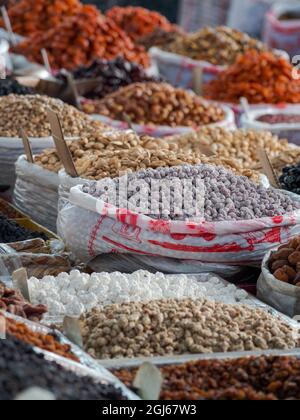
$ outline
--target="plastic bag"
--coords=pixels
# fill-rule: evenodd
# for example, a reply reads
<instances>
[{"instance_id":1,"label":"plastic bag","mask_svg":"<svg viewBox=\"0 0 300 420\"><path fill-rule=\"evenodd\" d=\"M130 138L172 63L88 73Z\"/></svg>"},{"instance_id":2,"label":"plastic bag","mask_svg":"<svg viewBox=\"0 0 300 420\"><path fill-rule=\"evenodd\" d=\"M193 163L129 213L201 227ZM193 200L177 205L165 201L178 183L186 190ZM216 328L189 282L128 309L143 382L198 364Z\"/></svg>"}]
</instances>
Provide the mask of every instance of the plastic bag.
<instances>
[{"instance_id":1,"label":"plastic bag","mask_svg":"<svg viewBox=\"0 0 300 420\"><path fill-rule=\"evenodd\" d=\"M18 138L14 138L0 137L0 164L1 168L0 177L0 185L5 185L13 187L15 182L15 163L20 156L20 155L24 154L24 148L23 144L22 139ZM54 147L53 139L50 137L48 138L40 138L30 139L33 154L37 154L41 152L46 148Z\"/></svg>"},{"instance_id":2,"label":"plastic bag","mask_svg":"<svg viewBox=\"0 0 300 420\"><path fill-rule=\"evenodd\" d=\"M300 25L300 18L297 20L279 20L280 16L288 12L296 12L300 14L300 5L298 1L292 1L288 2L284 2L283 4L277 3L271 8L266 17L265 21L264 36L264 40L267 45L272 48L275 48L287 51L290 55L292 57L299 54Z\"/></svg>"},{"instance_id":3,"label":"plastic bag","mask_svg":"<svg viewBox=\"0 0 300 420\"><path fill-rule=\"evenodd\" d=\"M300 316L300 288L290 284L284 283L278 280L273 276L269 270L268 266L268 262L272 252L268 252L265 257L262 264L262 274L259 279L257 287L257 297L264 302L270 305L279 311L291 317Z\"/></svg>"},{"instance_id":4,"label":"plastic bag","mask_svg":"<svg viewBox=\"0 0 300 420\"><path fill-rule=\"evenodd\" d=\"M244 113L241 118L241 126L246 129L258 131L269 131L280 138L286 138L290 142L300 146L300 123L271 124L263 122L258 121L258 118L264 115L293 114L300 115L300 105L281 105L279 106L271 106L261 109L251 111L247 114Z\"/></svg>"},{"instance_id":5,"label":"plastic bag","mask_svg":"<svg viewBox=\"0 0 300 420\"><path fill-rule=\"evenodd\" d=\"M82 187L77 186L71 189L70 196L70 203L60 211L61 225L63 236L68 246L75 256L86 263L101 254L117 253L145 255L150 258L165 257L181 260L199 261L204 264L219 264L233 266L251 266L260 265L265 253L279 244L287 241L300 233L300 210L296 210L292 214L270 218L265 218L245 221L204 223L155 220L144 215L119 209L102 201L82 192ZM296 201L300 202L300 196L293 195Z\"/></svg>"},{"instance_id":6,"label":"plastic bag","mask_svg":"<svg viewBox=\"0 0 300 420\"><path fill-rule=\"evenodd\" d=\"M57 174L44 169L37 165L29 163L24 155L19 157L16 163L16 175L17 177L13 195L13 202L15 206L36 222L44 226L50 230L56 233L56 227L58 199L58 193L59 179Z\"/></svg>"},{"instance_id":7,"label":"plastic bag","mask_svg":"<svg viewBox=\"0 0 300 420\"><path fill-rule=\"evenodd\" d=\"M139 135L148 135L154 137L163 137L184 134L189 132L194 131L192 127L175 127L165 126L143 125L134 124L130 127L127 122L114 120L108 117L103 116L98 114L93 114L92 118L117 129L122 130L127 130L131 128ZM224 110L226 115L224 120L220 122L208 125L206 126L213 127L218 127L230 130L236 129L235 121L235 117L233 112L228 106L220 105Z\"/></svg>"},{"instance_id":8,"label":"plastic bag","mask_svg":"<svg viewBox=\"0 0 300 420\"><path fill-rule=\"evenodd\" d=\"M224 66L220 66L214 65L208 62L194 60L188 57L164 51L156 47L152 47L149 52L152 59L159 69L160 75L170 83L175 86L187 89L193 89L193 75L194 69L200 68L203 73L203 85L216 78L217 75L222 72L225 68Z\"/></svg>"}]
</instances>

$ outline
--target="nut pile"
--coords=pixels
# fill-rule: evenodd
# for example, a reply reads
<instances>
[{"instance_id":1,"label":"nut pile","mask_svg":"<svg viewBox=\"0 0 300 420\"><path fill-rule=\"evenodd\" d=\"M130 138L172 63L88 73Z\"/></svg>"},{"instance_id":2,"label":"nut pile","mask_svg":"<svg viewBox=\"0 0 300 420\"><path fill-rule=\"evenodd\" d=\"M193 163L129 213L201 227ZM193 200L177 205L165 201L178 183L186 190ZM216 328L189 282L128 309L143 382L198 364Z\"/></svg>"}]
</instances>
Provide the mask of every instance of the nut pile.
<instances>
[{"instance_id":1,"label":"nut pile","mask_svg":"<svg viewBox=\"0 0 300 420\"><path fill-rule=\"evenodd\" d=\"M74 15L83 7L79 0L21 0L15 5L9 8L8 12L12 26L13 31L17 34L25 36L29 36L38 31L44 31L57 26L62 22L64 18ZM4 27L3 18L0 21L0 26Z\"/></svg>"},{"instance_id":2,"label":"nut pile","mask_svg":"<svg viewBox=\"0 0 300 420\"><path fill-rule=\"evenodd\" d=\"M202 360L173 365L164 366L160 368L164 381L160 397L161 400L232 400L300 400L300 360L295 357L273 357L263 356L258 358L245 358L230 360ZM129 370L114 371L114 374L128 386L132 388L137 369Z\"/></svg>"},{"instance_id":3,"label":"nut pile","mask_svg":"<svg viewBox=\"0 0 300 420\"><path fill-rule=\"evenodd\" d=\"M194 164L199 163L207 163L215 165L221 165L241 175L247 176L255 181L259 179L259 174L254 171L244 169L233 160L205 156L200 153L181 151L175 143L169 143L163 139L158 139L145 136L140 137L132 131L116 131L106 131L94 133L81 139L77 142L68 142L69 147L79 176L88 179L98 180L107 177L113 178L129 172L134 172L141 169L176 166L186 163ZM63 168L55 149L48 149L39 155L35 156L35 163L47 170L57 172Z\"/></svg>"},{"instance_id":4,"label":"nut pile","mask_svg":"<svg viewBox=\"0 0 300 420\"><path fill-rule=\"evenodd\" d=\"M43 305L33 305L25 300L20 292L16 290L8 288L7 286L0 282L0 309L12 314L22 317L31 321L38 322L42 319L43 314L47 313L47 308Z\"/></svg>"},{"instance_id":5,"label":"nut pile","mask_svg":"<svg viewBox=\"0 0 300 420\"><path fill-rule=\"evenodd\" d=\"M70 369L64 368L56 363L46 360L42 354L38 354L28 345L19 341L12 337L7 337L7 340L1 340L0 353L0 400L13 400L17 394L31 387L39 387L53 393L57 400L124 400L126 399L121 390L117 389L114 385L104 382L96 383L94 379L86 376L80 376Z\"/></svg>"},{"instance_id":6,"label":"nut pile","mask_svg":"<svg viewBox=\"0 0 300 420\"><path fill-rule=\"evenodd\" d=\"M143 82L157 81L158 78L146 76L147 75L144 69L141 65L125 60L121 57L118 57L112 61L96 59L90 66L84 67L80 67L73 72L73 77L76 79L92 79L96 78L98 83L97 87L88 92L83 93L85 97L91 99L100 99L116 91L122 87L132 84L132 83ZM58 77L64 77L63 75Z\"/></svg>"},{"instance_id":7,"label":"nut pile","mask_svg":"<svg viewBox=\"0 0 300 420\"><path fill-rule=\"evenodd\" d=\"M257 121L270 124L299 124L300 122L300 115L294 114L267 114L257 118Z\"/></svg>"},{"instance_id":8,"label":"nut pile","mask_svg":"<svg viewBox=\"0 0 300 420\"><path fill-rule=\"evenodd\" d=\"M272 253L269 262L269 268L274 277L283 282L291 284L300 287L300 237L296 237L287 244L282 245L277 251Z\"/></svg>"},{"instance_id":9,"label":"nut pile","mask_svg":"<svg viewBox=\"0 0 300 420\"><path fill-rule=\"evenodd\" d=\"M42 238L46 240L48 239L44 233L34 232L25 228L21 226L15 222L6 218L5 216L0 214L0 243L10 243L14 242L25 241L29 239L38 238Z\"/></svg>"},{"instance_id":10,"label":"nut pile","mask_svg":"<svg viewBox=\"0 0 300 420\"><path fill-rule=\"evenodd\" d=\"M214 301L185 299L181 300L170 299L154 301L147 303L125 303L108 306L101 310L95 309L81 317L84 346L87 352L92 356L99 359L145 357L202 353L276 349L291 349L296 347L298 339L297 334L287 325L278 319L261 310L241 305L229 305Z\"/></svg>"},{"instance_id":11,"label":"nut pile","mask_svg":"<svg viewBox=\"0 0 300 420\"><path fill-rule=\"evenodd\" d=\"M35 95L28 95L24 96L12 94L8 96L0 97L0 111L1 115L0 124L0 136L7 137L19 137L19 129L21 126L29 137L46 137L51 135L50 126L47 115L47 108L50 108L58 114L60 118L65 137L77 137L83 134L96 130L103 129L104 125L99 122L90 120L86 115L75 108L66 104L59 100L45 96Z\"/></svg>"},{"instance_id":12,"label":"nut pile","mask_svg":"<svg viewBox=\"0 0 300 420\"><path fill-rule=\"evenodd\" d=\"M105 14L110 18L128 34L132 39L136 41L141 37L152 33L159 28L165 31L173 31L173 26L164 16L157 12L153 11L140 7L113 7Z\"/></svg>"},{"instance_id":13,"label":"nut pile","mask_svg":"<svg viewBox=\"0 0 300 420\"><path fill-rule=\"evenodd\" d=\"M270 52L259 52L252 50L243 55L239 56L233 65L219 74L217 78L204 86L204 95L209 99L229 103L239 103L241 98L246 98L250 104L263 104L300 103L300 78L296 78L294 74L297 71L285 58L279 57Z\"/></svg>"},{"instance_id":14,"label":"nut pile","mask_svg":"<svg viewBox=\"0 0 300 420\"><path fill-rule=\"evenodd\" d=\"M162 29L159 28L150 34L144 36L139 38L137 41L138 44L143 46L146 50L148 50L153 47L159 47L163 49L167 49L169 45L173 43L178 37L182 35L182 31L178 28L174 26L174 29L171 31L166 31Z\"/></svg>"},{"instance_id":15,"label":"nut pile","mask_svg":"<svg viewBox=\"0 0 300 420\"><path fill-rule=\"evenodd\" d=\"M29 285L31 300L34 304L45 304L48 309L48 314L52 316L60 316L64 315L77 316L94 308L117 303L137 301L148 302L153 300L189 298L193 299L206 298L228 303L247 302L248 295L245 291L238 289L233 285L224 285L219 279L211 276L207 281L205 275L203 283L200 279L191 278L185 275L176 275L166 276L161 273L152 274L146 271L138 271L132 274L112 273L94 273L90 275L74 270L70 274L62 273L56 277L47 276L40 280L33 278L29 278Z\"/></svg>"},{"instance_id":16,"label":"nut pile","mask_svg":"<svg viewBox=\"0 0 300 420\"><path fill-rule=\"evenodd\" d=\"M283 140L266 131L260 132L248 130L242 130L228 131L222 128L216 127L204 127L199 129L196 133L190 133L171 137L166 140L172 144L175 143L181 149L188 152L198 152L202 144L209 146L212 152L226 160L234 159L236 164L241 168L261 169L261 166L258 154L258 150L262 148L268 153L274 167L277 171L281 171L283 167L300 161L300 148L292 147L287 140Z\"/></svg>"},{"instance_id":17,"label":"nut pile","mask_svg":"<svg viewBox=\"0 0 300 420\"><path fill-rule=\"evenodd\" d=\"M18 81L13 78L8 76L4 79L0 79L0 96L6 96L10 94L24 95L28 95L33 94L33 90L18 83Z\"/></svg>"},{"instance_id":18,"label":"nut pile","mask_svg":"<svg viewBox=\"0 0 300 420\"><path fill-rule=\"evenodd\" d=\"M283 188L289 191L300 195L300 162L296 165L288 166L284 168L281 176L279 180Z\"/></svg>"},{"instance_id":19,"label":"nut pile","mask_svg":"<svg viewBox=\"0 0 300 420\"><path fill-rule=\"evenodd\" d=\"M66 19L59 25L46 31L34 34L13 48L14 53L25 55L31 61L43 64L42 61L41 49L46 48L50 64L53 70L58 70L63 69L72 70L81 65L90 65L96 58L102 58L110 60L115 58L121 56L130 61L136 62L146 67L150 67L150 58L142 46L135 45L129 37L111 19L101 16L97 9L92 6L84 6L80 12L72 17Z\"/></svg>"},{"instance_id":20,"label":"nut pile","mask_svg":"<svg viewBox=\"0 0 300 420\"><path fill-rule=\"evenodd\" d=\"M222 167L204 164L194 165L184 165L179 167L151 169L143 170L137 173L129 174L124 177L90 183L83 186L83 191L108 203L119 207L120 195L122 200L122 205L134 212L143 214L143 207L131 200L139 192L140 200L147 202L150 214L148 216L155 219L174 220L198 220L201 214L207 222L249 220L266 217L272 217L290 213L299 208L299 204L291 199L288 195L272 188L266 188L256 184L245 177L238 176ZM171 180L170 191L170 199L166 200L163 191L153 194L154 183L163 181ZM182 190L178 187L185 180L190 180L193 188L186 195L183 208L177 205L182 202ZM119 194L120 185L127 185L127 195ZM110 187L117 192L116 196L109 193ZM204 195L204 200L200 200L200 188ZM141 185L136 180L142 180L145 185Z\"/></svg>"},{"instance_id":21,"label":"nut pile","mask_svg":"<svg viewBox=\"0 0 300 420\"><path fill-rule=\"evenodd\" d=\"M242 54L251 49L262 51L267 50L266 46L257 40L250 37L246 34L236 30L222 26L220 27L206 27L195 33L178 36L174 43L167 46L166 50L181 55L186 56L195 60L201 60L209 62L215 65L228 65L233 64L237 57Z\"/></svg>"},{"instance_id":22,"label":"nut pile","mask_svg":"<svg viewBox=\"0 0 300 420\"><path fill-rule=\"evenodd\" d=\"M174 127L179 126L184 126L195 127L220 122L224 120L225 116L223 109L214 105L204 102L202 98L182 89L177 89L166 83L137 83L120 89L116 92L99 101L94 101L84 105L84 109L87 113L104 115L113 119L125 121L129 118L131 122L138 124L144 124L162 125Z\"/></svg>"},{"instance_id":23,"label":"nut pile","mask_svg":"<svg viewBox=\"0 0 300 420\"><path fill-rule=\"evenodd\" d=\"M34 331L24 324L16 321L13 319L5 317L5 321L6 333L14 337L18 340L28 344L56 354L65 358L67 358L79 362L78 358L72 354L71 347L68 345L61 344L55 336L56 335L46 335L40 332ZM1 314L0 316L2 319L3 317Z\"/></svg>"}]
</instances>

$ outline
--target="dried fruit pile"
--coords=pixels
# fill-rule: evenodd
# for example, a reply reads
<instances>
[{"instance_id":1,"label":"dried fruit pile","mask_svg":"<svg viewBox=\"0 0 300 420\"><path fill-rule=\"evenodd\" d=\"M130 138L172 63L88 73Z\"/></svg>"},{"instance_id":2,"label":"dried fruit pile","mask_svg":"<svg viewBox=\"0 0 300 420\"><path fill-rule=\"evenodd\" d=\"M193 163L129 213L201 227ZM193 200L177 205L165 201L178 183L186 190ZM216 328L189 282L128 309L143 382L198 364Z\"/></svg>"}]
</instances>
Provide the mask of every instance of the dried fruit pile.
<instances>
[{"instance_id":1,"label":"dried fruit pile","mask_svg":"<svg viewBox=\"0 0 300 420\"><path fill-rule=\"evenodd\" d=\"M288 283L300 287L300 237L296 237L287 244L282 245L277 251L272 253L269 262L269 268L272 274L279 280L283 282Z\"/></svg>"},{"instance_id":2,"label":"dried fruit pile","mask_svg":"<svg viewBox=\"0 0 300 420\"><path fill-rule=\"evenodd\" d=\"M257 121L269 124L300 124L300 115L294 114L267 114L257 118Z\"/></svg>"},{"instance_id":3,"label":"dried fruit pile","mask_svg":"<svg viewBox=\"0 0 300 420\"><path fill-rule=\"evenodd\" d=\"M241 56L239 56L233 65L218 75L217 79L210 82L204 87L205 96L209 99L230 103L239 103L241 98L245 97L252 104L261 104L300 103L300 78L295 78L293 72L297 72L289 62L285 58L281 58L270 52L259 52L252 50Z\"/></svg>"},{"instance_id":4,"label":"dried fruit pile","mask_svg":"<svg viewBox=\"0 0 300 420\"><path fill-rule=\"evenodd\" d=\"M163 49L167 49L169 45L176 41L178 37L179 37L183 34L180 28L174 27L175 28L171 31L167 31L160 28L155 30L155 31L147 35L143 36L136 40L136 42L140 45L144 46L146 50L148 50L153 47L158 47Z\"/></svg>"},{"instance_id":5,"label":"dried fruit pile","mask_svg":"<svg viewBox=\"0 0 300 420\"><path fill-rule=\"evenodd\" d=\"M136 83L121 89L99 101L84 104L84 109L87 113L96 114L100 114L116 120L126 121L126 116L132 122L138 124L149 124L174 127L179 126L186 126L195 127L224 121L225 113L223 109L217 106L204 102L202 98L182 89L177 89L166 83Z\"/></svg>"},{"instance_id":6,"label":"dried fruit pile","mask_svg":"<svg viewBox=\"0 0 300 420\"><path fill-rule=\"evenodd\" d=\"M0 214L0 243L10 243L22 241L29 239L37 238L41 238L46 240L48 239L45 234L31 231L19 225L15 222L8 219L3 215Z\"/></svg>"},{"instance_id":7,"label":"dried fruit pile","mask_svg":"<svg viewBox=\"0 0 300 420\"><path fill-rule=\"evenodd\" d=\"M294 331L288 325L264 311L241 305L230 305L202 299L195 301L191 299L176 300L176 299L154 301L147 303L135 302L111 305L101 309L95 309L81 316L84 347L89 354L98 359L145 357L172 355L192 354L271 349L293 349L297 344L297 337Z\"/></svg>"},{"instance_id":8,"label":"dried fruit pile","mask_svg":"<svg viewBox=\"0 0 300 420\"><path fill-rule=\"evenodd\" d=\"M82 9L82 3L78 0L21 0L15 5L9 8L8 13L12 26L13 31L17 34L25 36L29 36L38 31L44 31L55 27L62 23L66 17L72 16ZM4 23L2 19L0 19L0 26L4 27Z\"/></svg>"},{"instance_id":9,"label":"dried fruit pile","mask_svg":"<svg viewBox=\"0 0 300 420\"><path fill-rule=\"evenodd\" d=\"M263 51L267 49L265 45L257 40L250 37L246 34L236 30L222 26L220 27L206 27L195 33L179 36L177 38L173 43L168 45L165 49L170 52L185 56L195 60L201 60L209 62L215 65L228 65L233 64L237 57L242 54L251 49L259 51Z\"/></svg>"},{"instance_id":10,"label":"dried fruit pile","mask_svg":"<svg viewBox=\"0 0 300 420\"><path fill-rule=\"evenodd\" d=\"M0 351L0 400L12 400L16 398L17 394L32 387L38 387L53 393L56 399L61 400L124 400L126 399L121 390L106 382L97 382L92 378L85 376L80 376L70 369L65 368L58 364L47 360L42 354L38 354L28 345L19 341L9 335L5 340L1 340Z\"/></svg>"},{"instance_id":11,"label":"dried fruit pile","mask_svg":"<svg viewBox=\"0 0 300 420\"><path fill-rule=\"evenodd\" d=\"M26 56L31 61L43 64L41 53L41 49L45 48L47 52L52 69L64 69L72 70L82 65L90 65L95 59L99 58L111 60L118 56L122 56L129 61L135 62L147 67L150 65L150 59L143 47L135 45L129 37L111 19L103 17L94 6L85 6L81 11L72 17L65 19L61 24L56 27L43 32L34 34L30 37L16 46L12 51Z\"/></svg>"},{"instance_id":12,"label":"dried fruit pile","mask_svg":"<svg viewBox=\"0 0 300 420\"><path fill-rule=\"evenodd\" d=\"M286 190L300 195L300 162L296 165L288 166L284 168L282 174L279 179L282 186Z\"/></svg>"},{"instance_id":13,"label":"dried fruit pile","mask_svg":"<svg viewBox=\"0 0 300 420\"><path fill-rule=\"evenodd\" d=\"M0 79L0 96L6 96L10 94L25 95L29 95L34 93L33 90L18 83L18 81L13 78L8 76L4 79Z\"/></svg>"},{"instance_id":14,"label":"dried fruit pile","mask_svg":"<svg viewBox=\"0 0 300 420\"><path fill-rule=\"evenodd\" d=\"M133 40L137 40L141 37L152 33L159 28L165 31L172 31L174 27L165 17L157 12L153 11L140 7L114 7L107 12L106 15L117 23Z\"/></svg>"},{"instance_id":15,"label":"dried fruit pile","mask_svg":"<svg viewBox=\"0 0 300 420\"><path fill-rule=\"evenodd\" d=\"M300 360L295 357L269 357L263 356L258 358L244 358L233 360L204 360L160 367L164 380L160 400L197 400L201 399L214 400L300 400ZM128 386L132 388L137 369L129 370L124 369L112 372Z\"/></svg>"}]
</instances>

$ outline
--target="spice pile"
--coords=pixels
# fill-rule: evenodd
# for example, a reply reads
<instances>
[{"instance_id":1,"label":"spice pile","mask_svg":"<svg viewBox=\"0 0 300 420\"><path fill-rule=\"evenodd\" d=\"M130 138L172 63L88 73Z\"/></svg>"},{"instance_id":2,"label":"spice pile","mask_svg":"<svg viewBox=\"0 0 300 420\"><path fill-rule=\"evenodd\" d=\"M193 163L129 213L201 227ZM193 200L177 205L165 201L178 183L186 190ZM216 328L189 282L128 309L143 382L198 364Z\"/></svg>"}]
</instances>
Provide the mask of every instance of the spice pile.
<instances>
[{"instance_id":1,"label":"spice pile","mask_svg":"<svg viewBox=\"0 0 300 420\"><path fill-rule=\"evenodd\" d=\"M230 103L239 103L241 98L246 98L250 104L268 104L291 103L300 103L300 79L295 79L293 72L297 70L284 58L279 57L270 52L259 52L252 50L238 57L236 61L232 66L220 73L216 79L208 83L204 88L204 93L207 98L213 100Z\"/></svg>"},{"instance_id":2,"label":"spice pile","mask_svg":"<svg viewBox=\"0 0 300 420\"><path fill-rule=\"evenodd\" d=\"M31 345L56 354L65 358L78 362L78 358L72 354L70 345L61 344L54 335L46 335L37 331L34 331L24 324L16 321L13 319L5 317L5 321L6 333L14 337L18 340ZM0 318L4 318L1 314Z\"/></svg>"},{"instance_id":3,"label":"spice pile","mask_svg":"<svg viewBox=\"0 0 300 420\"><path fill-rule=\"evenodd\" d=\"M146 35L151 34L157 29L161 29L165 31L172 31L174 26L163 16L157 12L153 11L140 7L114 7L105 14L111 19L127 33L133 40L137 40L141 37Z\"/></svg>"},{"instance_id":4,"label":"spice pile","mask_svg":"<svg viewBox=\"0 0 300 420\"><path fill-rule=\"evenodd\" d=\"M265 149L270 158L275 169L281 173L282 168L300 161L300 149L290 145L287 140L280 139L271 133L266 131L260 132L261 131L242 130L228 131L222 128L216 127L203 127L195 132L171 137L166 140L172 144L177 144L179 148L187 152L198 152L203 144L210 147L211 151L224 159L234 159L242 168L261 169L261 166L258 154L258 149Z\"/></svg>"},{"instance_id":5,"label":"spice pile","mask_svg":"<svg viewBox=\"0 0 300 420\"><path fill-rule=\"evenodd\" d=\"M41 238L46 240L48 239L45 234L31 231L21 226L15 222L6 218L5 216L0 214L0 243L11 243L15 242L24 241L35 238Z\"/></svg>"},{"instance_id":6,"label":"spice pile","mask_svg":"<svg viewBox=\"0 0 300 420\"><path fill-rule=\"evenodd\" d=\"M0 136L5 137L19 137L19 130L22 126L28 136L33 137L46 137L51 135L50 125L48 121L47 108L51 109L59 115L64 135L68 137L77 137L85 133L89 133L95 130L103 129L104 125L97 121L93 121L83 113L59 100L45 96L35 95L27 95L25 96L12 94L8 96L0 97L0 111L1 115L0 124Z\"/></svg>"},{"instance_id":7,"label":"spice pile","mask_svg":"<svg viewBox=\"0 0 300 420\"><path fill-rule=\"evenodd\" d=\"M116 91L122 87L135 83L142 82L158 81L159 78L149 77L142 66L132 62L124 60L122 57L118 57L112 61L96 59L89 67L80 67L71 73L76 80L81 79L97 79L98 85L89 92L85 93L84 96L91 99L102 98Z\"/></svg>"},{"instance_id":8,"label":"spice pile","mask_svg":"<svg viewBox=\"0 0 300 420\"><path fill-rule=\"evenodd\" d=\"M161 400L255 400L300 400L300 360L295 357L269 357L263 356L258 358L244 358L232 360L206 360L189 362L184 364L164 366L160 368L164 380L160 397ZM137 370L124 370L114 372L127 386L132 387Z\"/></svg>"},{"instance_id":9,"label":"spice pile","mask_svg":"<svg viewBox=\"0 0 300 420\"><path fill-rule=\"evenodd\" d=\"M90 65L95 59L100 58L111 60L118 56L122 56L129 61L131 61L141 64L145 67L149 67L150 63L149 57L143 47L135 45L131 40L111 19L101 16L97 9L92 6L85 6L79 13L63 21L60 25L43 32L36 33L13 48L14 52L24 55L31 61L43 64L41 52L43 48L47 50L49 61L52 69L57 70L63 69L72 70L81 65Z\"/></svg>"},{"instance_id":10,"label":"spice pile","mask_svg":"<svg viewBox=\"0 0 300 420\"><path fill-rule=\"evenodd\" d=\"M29 278L29 286L32 303L43 304L47 305L49 315L56 316L62 315L79 316L84 312L89 311L95 307L105 306L115 303L138 301L146 302L163 299L178 299L189 298L193 299L206 298L227 303L247 302L248 295L245 291L238 289L233 285L225 286L219 279L212 276L207 280L201 282L201 276L197 276L197 279L182 275L165 276L161 273L152 274L146 271L138 271L132 274L112 273L94 273L90 275L74 270L70 274L62 273L55 278L48 276L40 280L33 278Z\"/></svg>"},{"instance_id":11,"label":"spice pile","mask_svg":"<svg viewBox=\"0 0 300 420\"><path fill-rule=\"evenodd\" d=\"M0 96L6 96L10 94L23 95L28 95L33 94L33 90L18 83L18 81L13 78L8 76L4 79L0 79Z\"/></svg>"},{"instance_id":12,"label":"spice pile","mask_svg":"<svg viewBox=\"0 0 300 420\"><path fill-rule=\"evenodd\" d=\"M284 168L283 169L282 175L280 176L279 180L283 188L289 191L300 195L300 162L296 165L288 166Z\"/></svg>"},{"instance_id":13,"label":"spice pile","mask_svg":"<svg viewBox=\"0 0 300 420\"><path fill-rule=\"evenodd\" d=\"M223 109L214 105L206 103L199 97L183 89L177 89L166 83L137 83L123 88L99 101L94 101L84 105L84 109L87 113L96 114L100 114L116 120L126 121L127 117L132 123L141 124L149 124L174 127L179 126L184 126L195 127L220 122L224 120L225 116Z\"/></svg>"},{"instance_id":14,"label":"spice pile","mask_svg":"<svg viewBox=\"0 0 300 420\"><path fill-rule=\"evenodd\" d=\"M125 400L126 398L121 391L111 384L104 382L97 383L92 379L86 376L78 376L74 371L65 368L54 362L47 361L42 354L37 354L30 346L8 336L6 340L1 340L0 353L0 400L13 400L16 396L16 394L34 386L52 392L57 400Z\"/></svg>"},{"instance_id":15,"label":"spice pile","mask_svg":"<svg viewBox=\"0 0 300 420\"><path fill-rule=\"evenodd\" d=\"M15 5L9 8L8 13L12 26L13 31L17 34L25 36L31 35L38 31L44 31L57 26L67 17L72 16L82 9L82 5L80 1L76 0L21 0ZM3 19L0 19L0 26L4 27Z\"/></svg>"},{"instance_id":16,"label":"spice pile","mask_svg":"<svg viewBox=\"0 0 300 420\"><path fill-rule=\"evenodd\" d=\"M22 317L31 321L37 322L41 321L43 315L47 312L47 308L41 304L35 306L31 304L25 300L20 292L16 290L8 288L7 286L0 282L0 309L17 316Z\"/></svg>"},{"instance_id":17,"label":"spice pile","mask_svg":"<svg viewBox=\"0 0 300 420\"><path fill-rule=\"evenodd\" d=\"M157 210L155 214L151 212L148 216L154 219L195 221L203 218L209 222L247 220L284 215L300 208L300 205L286 194L272 188L265 188L256 184L245 177L238 176L222 167L203 164L197 165L184 165L180 167L149 169L128 175L124 177L90 183L83 186L83 191L108 203L120 207L119 186L127 185L127 197L122 197L122 206L136 213L143 213L143 206L140 207L140 203L134 203L130 200L137 192L137 180L143 180L145 185L143 191L140 187L141 200L146 202L149 208ZM171 180L170 193L170 200L165 200L162 190L155 196L151 195L154 183L163 181ZM182 180L189 180L194 186L184 203L184 210L179 204L182 200ZM108 193L110 187L117 191L116 197ZM199 193L201 188L204 198Z\"/></svg>"},{"instance_id":18,"label":"spice pile","mask_svg":"<svg viewBox=\"0 0 300 420\"><path fill-rule=\"evenodd\" d=\"M274 277L281 281L285 283L289 283L298 287L300 287L300 237L296 237L287 244L282 245L277 251L272 253L269 262L269 266L270 270Z\"/></svg>"},{"instance_id":19,"label":"spice pile","mask_svg":"<svg viewBox=\"0 0 300 420\"><path fill-rule=\"evenodd\" d=\"M283 322L263 311L240 305L227 305L222 303L200 299L196 301L189 299L179 300L171 299L154 301L147 303L136 302L111 305L101 310L95 309L81 317L84 346L89 354L98 359L145 357L196 353L227 352L238 351L276 349L292 349L298 344L295 332Z\"/></svg>"},{"instance_id":20,"label":"spice pile","mask_svg":"<svg viewBox=\"0 0 300 420\"><path fill-rule=\"evenodd\" d=\"M220 27L206 27L195 33L178 36L174 43L168 45L165 49L170 52L189 57L190 58L196 60L206 61L215 65L228 65L233 64L238 56L251 49L259 51L264 51L268 48L257 40L250 37L246 34L236 30L222 26Z\"/></svg>"}]
</instances>

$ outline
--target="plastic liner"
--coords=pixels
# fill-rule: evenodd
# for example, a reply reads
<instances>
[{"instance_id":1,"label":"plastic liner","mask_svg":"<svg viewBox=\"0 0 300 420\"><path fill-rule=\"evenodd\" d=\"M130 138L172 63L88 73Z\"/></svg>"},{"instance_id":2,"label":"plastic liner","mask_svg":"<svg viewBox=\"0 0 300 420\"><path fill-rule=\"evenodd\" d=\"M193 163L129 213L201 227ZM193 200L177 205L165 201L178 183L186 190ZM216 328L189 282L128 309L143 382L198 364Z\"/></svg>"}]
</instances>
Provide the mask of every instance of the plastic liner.
<instances>
[{"instance_id":1,"label":"plastic liner","mask_svg":"<svg viewBox=\"0 0 300 420\"><path fill-rule=\"evenodd\" d=\"M292 317L297 317L298 315L300 321L300 288L290 284L284 283L276 279L270 271L268 266L268 262L271 256L271 252L267 253L263 261L262 266L262 273L259 279L257 287L258 298L285 314Z\"/></svg>"},{"instance_id":2,"label":"plastic liner","mask_svg":"<svg viewBox=\"0 0 300 420\"><path fill-rule=\"evenodd\" d=\"M44 334L51 334L55 333L60 343L69 345L73 354L79 359L80 363L77 363L55 354L36 347L33 347L35 351L44 355L47 360L56 362L65 368L71 370L79 376L90 376L97 382L104 382L113 384L123 390L124 395L128 397L131 401L140 399L132 392L120 381L107 370L77 346L68 340L64 335L57 331L47 327L13 315L9 313L4 312L5 317L16 320L16 321L24 324L34 332L38 332Z\"/></svg>"},{"instance_id":3,"label":"plastic liner","mask_svg":"<svg viewBox=\"0 0 300 420\"><path fill-rule=\"evenodd\" d=\"M269 131L276 135L280 138L288 139L290 142L300 146L300 123L289 123L271 124L264 122L258 121L259 118L265 115L288 115L293 114L298 116L300 113L300 105L282 105L275 107L271 106L267 106L262 109L258 109L251 111L247 114L243 114L241 117L241 122L242 128L258 131Z\"/></svg>"},{"instance_id":4,"label":"plastic liner","mask_svg":"<svg viewBox=\"0 0 300 420\"><path fill-rule=\"evenodd\" d=\"M11 276L13 272L21 268L22 268L22 263L18 254L17 254L15 250L8 245L4 244L0 244L0 281L9 286L12 286L12 278ZM9 260L8 263L3 260L3 256L9 256Z\"/></svg>"}]
</instances>

